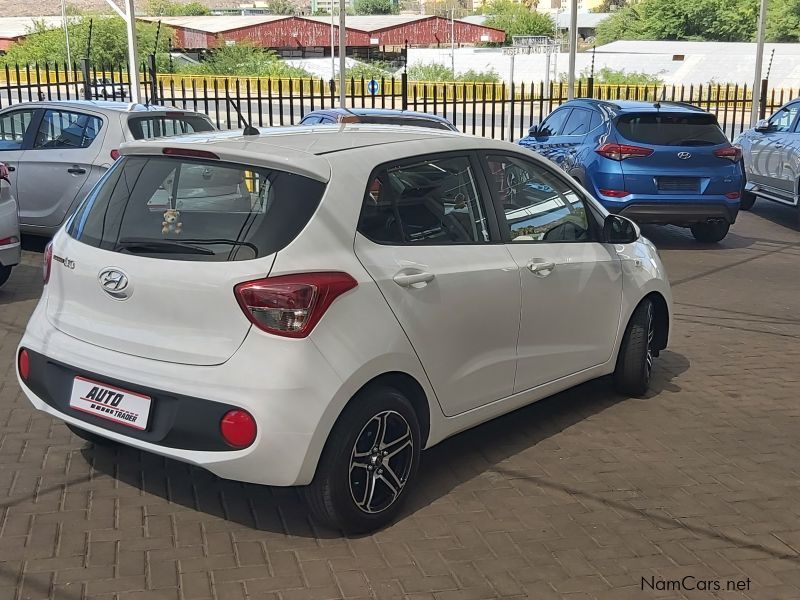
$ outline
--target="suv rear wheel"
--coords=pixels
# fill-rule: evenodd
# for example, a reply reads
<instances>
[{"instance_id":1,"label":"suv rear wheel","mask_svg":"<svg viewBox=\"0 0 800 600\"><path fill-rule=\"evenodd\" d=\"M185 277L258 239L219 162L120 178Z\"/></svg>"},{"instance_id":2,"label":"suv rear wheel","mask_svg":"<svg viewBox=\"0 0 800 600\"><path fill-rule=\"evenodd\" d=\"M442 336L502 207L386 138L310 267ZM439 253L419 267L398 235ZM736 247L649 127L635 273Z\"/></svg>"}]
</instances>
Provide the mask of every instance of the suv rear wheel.
<instances>
[{"instance_id":1,"label":"suv rear wheel","mask_svg":"<svg viewBox=\"0 0 800 600\"><path fill-rule=\"evenodd\" d=\"M707 243L713 243L718 242L725 238L728 233L731 225L725 221L709 221L702 223L696 223L691 226L691 230L693 235L697 241Z\"/></svg>"},{"instance_id":2,"label":"suv rear wheel","mask_svg":"<svg viewBox=\"0 0 800 600\"><path fill-rule=\"evenodd\" d=\"M391 522L398 513L417 472L421 446L420 428L415 412L407 398L396 389L381 384L364 389L346 408L332 430L320 460L314 480L304 490L310 510L320 521L350 533L361 533L381 528Z\"/></svg>"}]
</instances>

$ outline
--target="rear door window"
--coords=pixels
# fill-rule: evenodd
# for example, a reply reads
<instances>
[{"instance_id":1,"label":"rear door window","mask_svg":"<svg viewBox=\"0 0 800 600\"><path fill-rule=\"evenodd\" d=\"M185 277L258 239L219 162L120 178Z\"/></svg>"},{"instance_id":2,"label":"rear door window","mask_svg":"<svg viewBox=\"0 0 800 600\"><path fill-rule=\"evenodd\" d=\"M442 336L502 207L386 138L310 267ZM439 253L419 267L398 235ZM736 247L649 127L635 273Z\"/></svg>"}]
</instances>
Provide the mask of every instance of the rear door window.
<instances>
[{"instance_id":1,"label":"rear door window","mask_svg":"<svg viewBox=\"0 0 800 600\"><path fill-rule=\"evenodd\" d=\"M129 156L119 161L103 182L93 191L70 222L68 233L74 238L89 245L111 251L166 259L204 261L234 261L254 259L274 253L289 243L307 223L321 200L326 185L310 178L281 171L221 162L167 157Z\"/></svg>"},{"instance_id":2,"label":"rear door window","mask_svg":"<svg viewBox=\"0 0 800 600\"><path fill-rule=\"evenodd\" d=\"M33 149L63 149L88 148L98 135L103 123L99 117L82 113L53 110L47 110L42 120L33 145Z\"/></svg>"},{"instance_id":3,"label":"rear door window","mask_svg":"<svg viewBox=\"0 0 800 600\"><path fill-rule=\"evenodd\" d=\"M150 139L202 132L212 131L216 129L208 118L200 115L187 115L181 114L173 115L167 114L165 115L158 115L136 116L128 119L128 126L135 140Z\"/></svg>"},{"instance_id":4,"label":"rear door window","mask_svg":"<svg viewBox=\"0 0 800 600\"><path fill-rule=\"evenodd\" d=\"M0 118L0 151L5 150L18 150L22 149L24 138L27 131L31 124L34 114L34 110L16 110L3 114Z\"/></svg>"},{"instance_id":5,"label":"rear door window","mask_svg":"<svg viewBox=\"0 0 800 600\"><path fill-rule=\"evenodd\" d=\"M720 128L715 117L709 114L648 112L637 114L626 114L619 117L617 123L617 128L620 134L629 141L651 145L676 146L700 146L725 144L729 141Z\"/></svg>"}]
</instances>

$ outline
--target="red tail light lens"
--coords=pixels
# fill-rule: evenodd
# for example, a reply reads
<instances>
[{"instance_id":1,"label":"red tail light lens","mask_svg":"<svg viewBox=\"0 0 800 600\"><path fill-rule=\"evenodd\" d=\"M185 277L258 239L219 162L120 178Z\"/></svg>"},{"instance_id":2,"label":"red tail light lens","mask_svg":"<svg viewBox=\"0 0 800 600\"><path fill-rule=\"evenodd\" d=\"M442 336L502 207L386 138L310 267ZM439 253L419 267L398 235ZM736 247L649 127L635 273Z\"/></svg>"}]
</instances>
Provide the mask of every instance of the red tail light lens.
<instances>
[{"instance_id":1,"label":"red tail light lens","mask_svg":"<svg viewBox=\"0 0 800 600\"><path fill-rule=\"evenodd\" d=\"M0 179L5 180L5 181L10 183L9 172L7 165L4 163L0 163Z\"/></svg>"},{"instance_id":2,"label":"red tail light lens","mask_svg":"<svg viewBox=\"0 0 800 600\"><path fill-rule=\"evenodd\" d=\"M51 272L53 253L52 245L52 241L47 244L45 250L43 260L43 281L45 285L49 282Z\"/></svg>"},{"instance_id":3,"label":"red tail light lens","mask_svg":"<svg viewBox=\"0 0 800 600\"><path fill-rule=\"evenodd\" d=\"M728 199L735 200L740 198L740 192L736 191L732 191L734 192L729 192L724 195L728 198Z\"/></svg>"},{"instance_id":4,"label":"red tail light lens","mask_svg":"<svg viewBox=\"0 0 800 600\"><path fill-rule=\"evenodd\" d=\"M742 157L741 149L733 146L728 146L730 147L721 148L714 151L714 155L720 158L728 159L733 162L738 162Z\"/></svg>"},{"instance_id":5,"label":"red tail light lens","mask_svg":"<svg viewBox=\"0 0 800 600\"><path fill-rule=\"evenodd\" d=\"M18 355L18 371L21 378L25 381L29 380L30 370L30 360L29 355L26 349L21 349Z\"/></svg>"},{"instance_id":6,"label":"red tail light lens","mask_svg":"<svg viewBox=\"0 0 800 600\"><path fill-rule=\"evenodd\" d=\"M110 156L112 160L116 161L120 157L120 153L118 149L112 149L110 152Z\"/></svg>"},{"instance_id":7,"label":"red tail light lens","mask_svg":"<svg viewBox=\"0 0 800 600\"><path fill-rule=\"evenodd\" d=\"M653 149L637 146L611 143L607 143L596 149L595 152L606 158L619 161L631 158L640 158L647 157L653 154Z\"/></svg>"},{"instance_id":8,"label":"red tail light lens","mask_svg":"<svg viewBox=\"0 0 800 600\"><path fill-rule=\"evenodd\" d=\"M631 194L624 190L603 189L599 189L600 194L607 197L616 198L622 198Z\"/></svg>"},{"instance_id":9,"label":"red tail light lens","mask_svg":"<svg viewBox=\"0 0 800 600\"><path fill-rule=\"evenodd\" d=\"M239 449L245 448L251 445L256 438L257 428L255 420L252 415L243 410L231 410L224 415L220 423L220 431L226 443L234 448Z\"/></svg>"},{"instance_id":10,"label":"red tail light lens","mask_svg":"<svg viewBox=\"0 0 800 600\"><path fill-rule=\"evenodd\" d=\"M317 272L274 277L238 284L235 288L236 298L245 314L252 323L264 331L285 337L300 338L307 337L336 298L357 286L357 282L349 274L341 272Z\"/></svg>"},{"instance_id":11,"label":"red tail light lens","mask_svg":"<svg viewBox=\"0 0 800 600\"><path fill-rule=\"evenodd\" d=\"M8 245L17 243L19 242L19 238L15 236L10 236L12 237L0 238L0 246Z\"/></svg>"}]
</instances>

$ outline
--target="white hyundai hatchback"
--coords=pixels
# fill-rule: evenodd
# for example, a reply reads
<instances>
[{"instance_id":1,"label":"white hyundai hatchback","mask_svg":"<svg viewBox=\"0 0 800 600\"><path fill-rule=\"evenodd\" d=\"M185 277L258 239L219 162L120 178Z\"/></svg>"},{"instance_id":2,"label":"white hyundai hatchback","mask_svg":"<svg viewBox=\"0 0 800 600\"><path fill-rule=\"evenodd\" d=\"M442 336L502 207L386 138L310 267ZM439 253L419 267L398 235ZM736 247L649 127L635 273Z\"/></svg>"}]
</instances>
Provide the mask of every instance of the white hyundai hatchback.
<instances>
[{"instance_id":1,"label":"white hyundai hatchback","mask_svg":"<svg viewBox=\"0 0 800 600\"><path fill-rule=\"evenodd\" d=\"M395 517L415 478L421 450L463 430L590 379L611 374L620 392L639 396L647 391L654 356L667 345L671 319L671 291L656 249L627 218L611 215L554 165L512 144L425 129L355 125L271 130L255 136L224 132L131 144L53 240L45 255L45 289L18 348L19 384L35 407L63 420L74 433L96 443L117 442L203 467L223 478L279 486L304 486L311 510L321 519L351 532L376 529Z\"/></svg>"}]
</instances>

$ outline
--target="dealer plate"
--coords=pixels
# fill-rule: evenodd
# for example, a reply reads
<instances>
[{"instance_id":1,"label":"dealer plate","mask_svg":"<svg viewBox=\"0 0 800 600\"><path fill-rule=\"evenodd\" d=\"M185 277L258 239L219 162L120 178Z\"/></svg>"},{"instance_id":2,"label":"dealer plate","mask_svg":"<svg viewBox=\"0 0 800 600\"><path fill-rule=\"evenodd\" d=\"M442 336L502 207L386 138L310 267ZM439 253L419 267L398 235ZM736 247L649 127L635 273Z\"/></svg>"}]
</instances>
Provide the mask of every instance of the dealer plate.
<instances>
[{"instance_id":1,"label":"dealer plate","mask_svg":"<svg viewBox=\"0 0 800 600\"><path fill-rule=\"evenodd\" d=\"M76 376L74 380L69 404L72 408L113 422L140 430L146 430L152 401L150 397L112 386Z\"/></svg>"}]
</instances>

